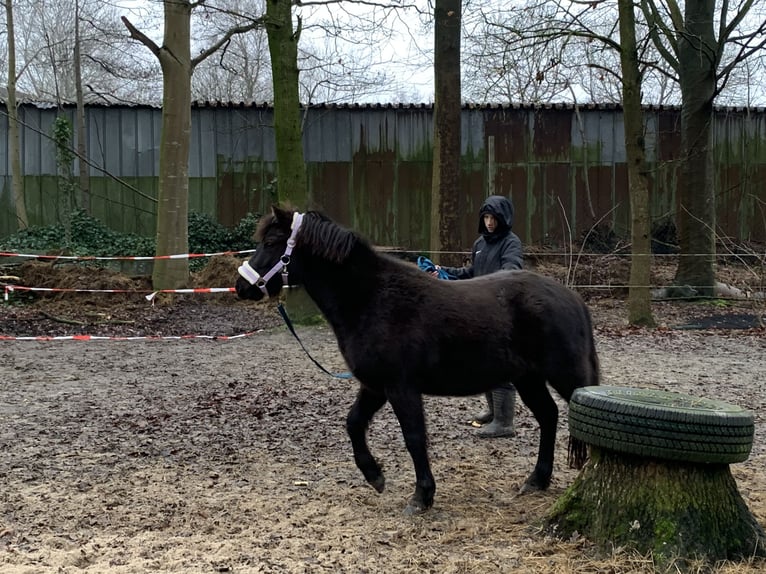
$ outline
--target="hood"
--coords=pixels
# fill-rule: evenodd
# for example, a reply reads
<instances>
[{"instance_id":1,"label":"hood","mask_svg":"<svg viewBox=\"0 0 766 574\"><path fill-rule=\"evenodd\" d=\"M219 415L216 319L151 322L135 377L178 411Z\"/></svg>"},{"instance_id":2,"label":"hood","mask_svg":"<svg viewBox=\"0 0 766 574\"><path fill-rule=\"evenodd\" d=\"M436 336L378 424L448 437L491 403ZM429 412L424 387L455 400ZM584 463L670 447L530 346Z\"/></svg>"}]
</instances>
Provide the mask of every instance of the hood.
<instances>
[{"instance_id":1,"label":"hood","mask_svg":"<svg viewBox=\"0 0 766 574\"><path fill-rule=\"evenodd\" d=\"M479 223L478 232L486 237L490 235L503 235L512 229L513 222L514 208L510 199L504 196L492 195L487 198L480 209L479 216ZM498 226L493 234L489 234L483 222L483 216L486 214L491 214L498 220Z\"/></svg>"}]
</instances>

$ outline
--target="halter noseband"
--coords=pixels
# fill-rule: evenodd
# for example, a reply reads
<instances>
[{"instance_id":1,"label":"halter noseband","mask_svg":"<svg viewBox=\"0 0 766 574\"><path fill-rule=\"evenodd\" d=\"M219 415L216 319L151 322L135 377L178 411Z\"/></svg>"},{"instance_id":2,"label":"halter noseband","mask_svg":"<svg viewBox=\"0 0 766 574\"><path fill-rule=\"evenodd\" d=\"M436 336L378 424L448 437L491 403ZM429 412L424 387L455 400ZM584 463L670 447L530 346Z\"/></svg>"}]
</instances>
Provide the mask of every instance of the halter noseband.
<instances>
[{"instance_id":1,"label":"halter noseband","mask_svg":"<svg viewBox=\"0 0 766 574\"><path fill-rule=\"evenodd\" d=\"M288 266L293 249L295 245L297 234L301 225L304 214L294 212L291 227L292 232L287 242L286 248L284 253L269 271L263 276L250 266L249 262L244 262L238 269L238 273L252 285L257 286L266 297L270 297L265 284L278 272L281 271L283 288L288 286Z\"/></svg>"}]
</instances>

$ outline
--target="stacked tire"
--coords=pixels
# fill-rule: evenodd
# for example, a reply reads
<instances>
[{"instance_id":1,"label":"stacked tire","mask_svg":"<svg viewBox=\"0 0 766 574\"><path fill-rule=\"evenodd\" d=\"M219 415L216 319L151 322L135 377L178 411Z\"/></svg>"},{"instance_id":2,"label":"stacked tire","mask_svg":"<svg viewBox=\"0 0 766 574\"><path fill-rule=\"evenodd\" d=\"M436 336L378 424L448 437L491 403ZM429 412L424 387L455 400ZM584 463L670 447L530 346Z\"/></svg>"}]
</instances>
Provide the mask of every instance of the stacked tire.
<instances>
[{"instance_id":1,"label":"stacked tire","mask_svg":"<svg viewBox=\"0 0 766 574\"><path fill-rule=\"evenodd\" d=\"M747 460L752 447L754 431L754 417L750 411L722 401L659 390L609 386L593 386L576 389L569 404L569 427L571 435L590 445L623 453L666 460L697 463L726 464Z\"/></svg>"}]
</instances>

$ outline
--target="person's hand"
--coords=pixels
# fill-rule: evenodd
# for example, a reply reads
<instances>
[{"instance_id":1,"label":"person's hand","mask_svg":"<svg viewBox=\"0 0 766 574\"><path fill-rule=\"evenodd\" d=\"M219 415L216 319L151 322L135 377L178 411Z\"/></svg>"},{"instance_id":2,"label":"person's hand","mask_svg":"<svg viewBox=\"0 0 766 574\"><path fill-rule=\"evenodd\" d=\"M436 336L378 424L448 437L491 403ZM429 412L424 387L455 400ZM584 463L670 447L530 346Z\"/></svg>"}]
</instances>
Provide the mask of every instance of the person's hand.
<instances>
[{"instance_id":1,"label":"person's hand","mask_svg":"<svg viewBox=\"0 0 766 574\"><path fill-rule=\"evenodd\" d=\"M430 275L433 277L438 277L439 273L439 270L442 268L438 265L435 265L435 270L430 272Z\"/></svg>"}]
</instances>

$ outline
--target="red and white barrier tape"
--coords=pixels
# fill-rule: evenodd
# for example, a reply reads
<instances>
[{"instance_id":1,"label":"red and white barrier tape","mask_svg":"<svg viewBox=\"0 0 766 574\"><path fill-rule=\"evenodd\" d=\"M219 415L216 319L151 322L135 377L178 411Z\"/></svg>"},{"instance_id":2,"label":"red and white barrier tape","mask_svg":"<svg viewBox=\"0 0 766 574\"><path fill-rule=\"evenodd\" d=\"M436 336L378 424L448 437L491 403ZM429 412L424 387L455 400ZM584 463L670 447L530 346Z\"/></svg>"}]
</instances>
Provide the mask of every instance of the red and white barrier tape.
<instances>
[{"instance_id":1,"label":"red and white barrier tape","mask_svg":"<svg viewBox=\"0 0 766 574\"><path fill-rule=\"evenodd\" d=\"M153 340L180 340L203 339L224 341L248 337L260 331L254 331L235 335L192 335L170 336L107 336L85 335L51 336L13 336L0 334L0 341L130 341ZM16 290L29 291L60 292L116 293L135 293L140 294L149 293L144 297L153 303L155 296L159 293L225 293L234 292L235 288L198 288L167 290L158 290L153 292L115 289L98 290L92 289L76 289L48 288L17 286L9 285L5 287L4 299L8 302L10 293Z\"/></svg>"},{"instance_id":2,"label":"red and white barrier tape","mask_svg":"<svg viewBox=\"0 0 766 574\"><path fill-rule=\"evenodd\" d=\"M0 335L0 341L104 341L131 341L154 340L179 340L202 339L221 341L225 341L249 337L262 331L259 330L240 334L224 336L220 335L192 335L170 336L107 336L85 335L55 336L16 336Z\"/></svg>"},{"instance_id":3,"label":"red and white barrier tape","mask_svg":"<svg viewBox=\"0 0 766 574\"><path fill-rule=\"evenodd\" d=\"M165 259L179 259L209 257L225 255L236 255L252 253L256 250L233 251L229 251L213 253L191 253L156 256L76 256L54 255L28 254L22 253L0 252L0 257L11 257L30 258L44 260L56 260L60 259L67 260L90 261L101 260L118 260L145 261Z\"/></svg>"},{"instance_id":4,"label":"red and white barrier tape","mask_svg":"<svg viewBox=\"0 0 766 574\"><path fill-rule=\"evenodd\" d=\"M16 285L7 285L4 289L4 300L8 302L10 293L14 291L28 291L73 293L77 292L84 293L121 293L146 294L145 297L148 301L153 301L157 294L162 293L175 293L182 294L205 293L231 293L235 292L235 287L206 288L165 289L152 291L148 290L98 289L47 288L20 286Z\"/></svg>"},{"instance_id":5,"label":"red and white barrier tape","mask_svg":"<svg viewBox=\"0 0 766 574\"><path fill-rule=\"evenodd\" d=\"M261 331L253 331L235 335L193 335L171 336L107 336L85 335L53 336L20 336L0 335L0 341L130 341L153 340L181 340L204 339L222 341L238 339L248 337ZM97 289L47 288L12 285L5 285L4 290L4 300L8 302L10 293L17 291L48 292L55 293L115 293L142 294L149 301L153 303L156 296L160 293L193 294L200 293L235 293L235 287L166 289L156 290ZM234 251L205 254L183 254L163 256L118 256L110 257L47 255L0 252L0 257L17 257L47 260L57 260L57 259L86 261L91 260L132 260L136 261L162 259L181 259L186 258L209 257L220 255L240 255L254 252L254 250Z\"/></svg>"}]
</instances>

